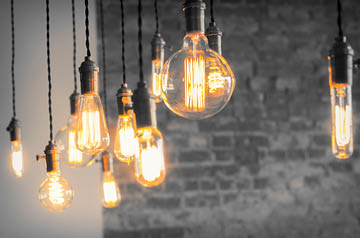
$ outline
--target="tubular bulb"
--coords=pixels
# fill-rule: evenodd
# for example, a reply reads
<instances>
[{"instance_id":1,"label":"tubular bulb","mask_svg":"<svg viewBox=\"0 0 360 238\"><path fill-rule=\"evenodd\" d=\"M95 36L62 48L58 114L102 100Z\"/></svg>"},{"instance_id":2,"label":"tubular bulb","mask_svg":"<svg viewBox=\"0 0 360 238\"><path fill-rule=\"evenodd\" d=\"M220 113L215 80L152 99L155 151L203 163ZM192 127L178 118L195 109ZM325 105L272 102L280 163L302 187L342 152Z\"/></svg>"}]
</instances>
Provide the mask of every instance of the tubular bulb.
<instances>
[{"instance_id":1,"label":"tubular bulb","mask_svg":"<svg viewBox=\"0 0 360 238\"><path fill-rule=\"evenodd\" d=\"M105 171L103 177L102 188L103 202L103 206L107 208L111 208L116 207L118 206L121 200L121 197L119 188L117 183L114 177L113 176L111 171Z\"/></svg>"},{"instance_id":2,"label":"tubular bulb","mask_svg":"<svg viewBox=\"0 0 360 238\"><path fill-rule=\"evenodd\" d=\"M90 93L88 94L83 94L80 96L79 117L77 122L76 145L79 150L86 154L91 154L89 155L97 154L107 149L109 145L109 135L103 109L100 98L97 93Z\"/></svg>"},{"instance_id":3,"label":"tubular bulb","mask_svg":"<svg viewBox=\"0 0 360 238\"><path fill-rule=\"evenodd\" d=\"M153 127L147 127L141 128L138 131L140 150L140 154L135 164L135 174L138 182L142 185L146 187L150 187L160 185L164 180L166 175L165 170L163 138L159 130Z\"/></svg>"},{"instance_id":4,"label":"tubular bulb","mask_svg":"<svg viewBox=\"0 0 360 238\"><path fill-rule=\"evenodd\" d=\"M24 170L23 165L23 152L22 145L20 140L14 140L16 141L11 141L11 160L12 170L15 176L20 178L21 176L22 178Z\"/></svg>"}]
</instances>

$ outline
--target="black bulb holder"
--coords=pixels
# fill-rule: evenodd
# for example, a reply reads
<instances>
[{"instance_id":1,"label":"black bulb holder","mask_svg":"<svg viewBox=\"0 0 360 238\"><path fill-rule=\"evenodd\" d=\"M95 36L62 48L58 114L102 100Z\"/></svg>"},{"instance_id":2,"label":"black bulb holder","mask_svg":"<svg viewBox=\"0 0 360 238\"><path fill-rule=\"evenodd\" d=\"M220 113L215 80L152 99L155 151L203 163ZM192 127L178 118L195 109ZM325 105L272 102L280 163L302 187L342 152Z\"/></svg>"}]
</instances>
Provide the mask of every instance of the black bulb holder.
<instances>
[{"instance_id":1,"label":"black bulb holder","mask_svg":"<svg viewBox=\"0 0 360 238\"><path fill-rule=\"evenodd\" d=\"M70 109L71 115L76 115L78 112L79 102L79 98L80 94L78 92L74 91L70 96L69 98L70 100Z\"/></svg>"},{"instance_id":2,"label":"black bulb holder","mask_svg":"<svg viewBox=\"0 0 360 238\"><path fill-rule=\"evenodd\" d=\"M13 117L10 122L7 128L6 129L10 134L10 141L16 141L21 140L21 131L20 124L19 120L18 120L14 117Z\"/></svg>"},{"instance_id":3,"label":"black bulb holder","mask_svg":"<svg viewBox=\"0 0 360 238\"><path fill-rule=\"evenodd\" d=\"M204 33L204 28L205 30L204 24L204 20L205 16L204 13L206 6L206 4L201 0L186 0L183 6L182 10L183 10L185 14L186 24L186 33L192 33L199 32Z\"/></svg>"},{"instance_id":4,"label":"black bulb holder","mask_svg":"<svg viewBox=\"0 0 360 238\"><path fill-rule=\"evenodd\" d=\"M217 27L215 22L210 22L208 27L205 32L205 34L208 40L208 42L210 49L211 49L222 55L222 51L221 44L222 33L220 29Z\"/></svg>"},{"instance_id":5,"label":"black bulb holder","mask_svg":"<svg viewBox=\"0 0 360 238\"><path fill-rule=\"evenodd\" d=\"M112 158L110 155L108 151L106 151L101 154L102 160L101 159L102 163L102 168L104 173L107 172L111 172L113 171Z\"/></svg>"},{"instance_id":6,"label":"black bulb holder","mask_svg":"<svg viewBox=\"0 0 360 238\"><path fill-rule=\"evenodd\" d=\"M88 94L98 93L98 78L99 68L94 61L91 60L89 56L86 56L84 60L79 68L80 75L81 89L81 95Z\"/></svg>"},{"instance_id":7,"label":"black bulb holder","mask_svg":"<svg viewBox=\"0 0 360 238\"><path fill-rule=\"evenodd\" d=\"M37 154L36 159L38 162L42 159L45 159L46 163L46 167L47 173L59 172L60 171L59 158L59 151L54 141L49 141L49 144L45 147L44 154L45 155L38 155Z\"/></svg>"},{"instance_id":8,"label":"black bulb holder","mask_svg":"<svg viewBox=\"0 0 360 238\"><path fill-rule=\"evenodd\" d=\"M158 32L156 32L151 42L152 50L152 60L163 60L164 58L164 48L166 43L161 36L162 35Z\"/></svg>"},{"instance_id":9,"label":"black bulb holder","mask_svg":"<svg viewBox=\"0 0 360 238\"><path fill-rule=\"evenodd\" d=\"M134 105L134 111L136 115L136 120L137 126L138 128L149 127L156 127L156 108L155 99L151 96L150 95L146 86L145 82L140 81L137 86L138 86L134 91L134 93L132 97Z\"/></svg>"},{"instance_id":10,"label":"black bulb holder","mask_svg":"<svg viewBox=\"0 0 360 238\"><path fill-rule=\"evenodd\" d=\"M124 83L120 86L122 87L117 91L116 98L117 96L118 111L118 115L128 115L132 113L133 113L133 103L131 98L133 94L131 89L129 89L126 83Z\"/></svg>"}]
</instances>

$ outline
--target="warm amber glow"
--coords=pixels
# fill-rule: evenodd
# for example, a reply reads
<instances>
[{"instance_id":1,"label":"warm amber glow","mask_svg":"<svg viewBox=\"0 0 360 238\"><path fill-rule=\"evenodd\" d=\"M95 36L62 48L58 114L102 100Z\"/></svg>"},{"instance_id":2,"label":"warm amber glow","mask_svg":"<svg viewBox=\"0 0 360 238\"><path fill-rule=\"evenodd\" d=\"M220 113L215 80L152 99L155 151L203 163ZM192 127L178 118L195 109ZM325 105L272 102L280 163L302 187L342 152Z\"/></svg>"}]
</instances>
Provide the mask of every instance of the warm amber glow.
<instances>
[{"instance_id":1,"label":"warm amber glow","mask_svg":"<svg viewBox=\"0 0 360 238\"><path fill-rule=\"evenodd\" d=\"M156 98L160 97L161 93L161 74L162 64L161 60L153 60L152 63L152 92Z\"/></svg>"},{"instance_id":2,"label":"warm amber glow","mask_svg":"<svg viewBox=\"0 0 360 238\"><path fill-rule=\"evenodd\" d=\"M64 198L64 189L61 183L59 183L59 177L57 176L52 176L48 179L50 180L49 187L49 200L54 204L60 204L64 203L65 199Z\"/></svg>"},{"instance_id":3,"label":"warm amber glow","mask_svg":"<svg viewBox=\"0 0 360 238\"><path fill-rule=\"evenodd\" d=\"M79 117L77 125L77 136L76 138L77 148L84 153L89 154L97 154L107 149L109 142L109 136L105 118L100 99L96 93L92 95L81 95L80 100Z\"/></svg>"},{"instance_id":4,"label":"warm amber glow","mask_svg":"<svg viewBox=\"0 0 360 238\"><path fill-rule=\"evenodd\" d=\"M351 108L348 106L344 107L336 106L335 109L336 133L336 141L338 146L343 146L349 143L351 138L351 115L352 117Z\"/></svg>"},{"instance_id":5,"label":"warm amber glow","mask_svg":"<svg viewBox=\"0 0 360 238\"><path fill-rule=\"evenodd\" d=\"M155 128L149 127L138 129L140 148L140 155L137 160L136 167L136 175L138 180L143 186L148 187L154 186L158 185L164 181L165 177L164 155L163 144L163 139L161 133Z\"/></svg>"},{"instance_id":6,"label":"warm amber glow","mask_svg":"<svg viewBox=\"0 0 360 238\"><path fill-rule=\"evenodd\" d=\"M185 94L185 106L192 111L200 111L204 110L206 106L205 101L206 91L205 86L206 88L205 77L205 61L203 55L194 56L196 55L189 57L184 58L184 72Z\"/></svg>"},{"instance_id":7,"label":"warm amber glow","mask_svg":"<svg viewBox=\"0 0 360 238\"><path fill-rule=\"evenodd\" d=\"M129 163L134 160L137 155L138 157L139 151L139 145L138 138L136 134L136 125L135 114L128 115L118 115L118 122L116 134L115 138L114 151L115 154L118 159L123 162Z\"/></svg>"},{"instance_id":8,"label":"warm amber glow","mask_svg":"<svg viewBox=\"0 0 360 238\"><path fill-rule=\"evenodd\" d=\"M71 164L75 165L80 164L83 162L83 156L82 152L77 149L75 139L76 132L72 130L68 132L68 162L71 166Z\"/></svg>"},{"instance_id":9,"label":"warm amber glow","mask_svg":"<svg viewBox=\"0 0 360 238\"><path fill-rule=\"evenodd\" d=\"M103 186L103 203L105 207L110 208L118 206L120 202L121 198L119 189L114 177L113 176L110 171L107 172L106 171L104 175Z\"/></svg>"},{"instance_id":10,"label":"warm amber glow","mask_svg":"<svg viewBox=\"0 0 360 238\"><path fill-rule=\"evenodd\" d=\"M21 141L11 141L11 162L13 173L14 173L16 177L22 177L24 169L23 168L23 153L22 148Z\"/></svg>"}]
</instances>

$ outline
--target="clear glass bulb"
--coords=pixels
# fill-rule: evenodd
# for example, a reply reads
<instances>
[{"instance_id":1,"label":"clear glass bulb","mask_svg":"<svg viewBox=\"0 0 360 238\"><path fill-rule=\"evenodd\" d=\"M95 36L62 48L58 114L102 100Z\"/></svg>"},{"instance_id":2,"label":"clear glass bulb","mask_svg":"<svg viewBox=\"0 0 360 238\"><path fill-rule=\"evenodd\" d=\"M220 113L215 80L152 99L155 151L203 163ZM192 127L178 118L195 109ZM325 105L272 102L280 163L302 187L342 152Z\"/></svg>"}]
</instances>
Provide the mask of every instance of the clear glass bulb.
<instances>
[{"instance_id":1,"label":"clear glass bulb","mask_svg":"<svg viewBox=\"0 0 360 238\"><path fill-rule=\"evenodd\" d=\"M136 159L135 168L135 174L138 182L142 185L146 187L150 187L160 185L164 180L166 175L165 170L163 138L159 130L153 127L147 127L138 129L139 142L140 148L140 156Z\"/></svg>"},{"instance_id":2,"label":"clear glass bulb","mask_svg":"<svg viewBox=\"0 0 360 238\"><path fill-rule=\"evenodd\" d=\"M161 102L161 73L163 64L163 60L152 60L152 75L149 90L150 88L150 93L155 97L155 101L157 102Z\"/></svg>"},{"instance_id":3,"label":"clear glass bulb","mask_svg":"<svg viewBox=\"0 0 360 238\"><path fill-rule=\"evenodd\" d=\"M335 156L339 159L347 159L352 155L353 151L353 139L352 116L352 107L351 90L351 86L346 84L341 85L337 84L331 86L331 97L332 119L332 151Z\"/></svg>"},{"instance_id":4,"label":"clear glass bulb","mask_svg":"<svg viewBox=\"0 0 360 238\"><path fill-rule=\"evenodd\" d=\"M22 145L20 140L14 140L16 141L11 141L11 160L12 170L15 176L20 178L21 176L22 178L24 170L23 165L23 152Z\"/></svg>"},{"instance_id":5,"label":"clear glass bulb","mask_svg":"<svg viewBox=\"0 0 360 238\"><path fill-rule=\"evenodd\" d=\"M60 172L52 172L47 174L48 176L41 185L38 193L38 197L43 208L51 212L61 212L68 208L71 204L74 196L74 192L71 186L67 181L67 180L60 176Z\"/></svg>"},{"instance_id":6,"label":"clear glass bulb","mask_svg":"<svg viewBox=\"0 0 360 238\"><path fill-rule=\"evenodd\" d=\"M162 90L162 97L165 103L170 110L180 116L190 119L202 119L211 117L223 109L230 99L235 87L235 79L232 71L225 59L216 52L209 48L207 39L203 33L189 33L184 38L183 47L170 57L164 64L161 76Z\"/></svg>"},{"instance_id":7,"label":"clear glass bulb","mask_svg":"<svg viewBox=\"0 0 360 238\"><path fill-rule=\"evenodd\" d=\"M76 144L76 133L77 117L75 113L69 117L67 124L60 129L56 135L55 138L58 150L60 151L60 157L67 162L67 165L72 168L82 167L87 165L92 160L91 156L84 154L79 150L77 149Z\"/></svg>"},{"instance_id":8,"label":"clear glass bulb","mask_svg":"<svg viewBox=\"0 0 360 238\"><path fill-rule=\"evenodd\" d=\"M136 132L136 123L135 114L133 113L128 115L119 115L118 118L116 133L115 137L114 152L116 158L123 162L129 163L133 161L139 154L139 141Z\"/></svg>"},{"instance_id":9,"label":"clear glass bulb","mask_svg":"<svg viewBox=\"0 0 360 238\"><path fill-rule=\"evenodd\" d=\"M103 202L103 206L107 208L111 208L116 207L118 206L121 200L120 190L116 181L111 171L106 171L108 172L104 172L103 177L102 188Z\"/></svg>"},{"instance_id":10,"label":"clear glass bulb","mask_svg":"<svg viewBox=\"0 0 360 238\"><path fill-rule=\"evenodd\" d=\"M80 96L80 101L79 112L76 130L76 142L77 148L81 151L86 154L97 154L107 149L109 145L109 135L108 131L105 117L103 109L100 98L97 93L91 94L85 94Z\"/></svg>"}]
</instances>

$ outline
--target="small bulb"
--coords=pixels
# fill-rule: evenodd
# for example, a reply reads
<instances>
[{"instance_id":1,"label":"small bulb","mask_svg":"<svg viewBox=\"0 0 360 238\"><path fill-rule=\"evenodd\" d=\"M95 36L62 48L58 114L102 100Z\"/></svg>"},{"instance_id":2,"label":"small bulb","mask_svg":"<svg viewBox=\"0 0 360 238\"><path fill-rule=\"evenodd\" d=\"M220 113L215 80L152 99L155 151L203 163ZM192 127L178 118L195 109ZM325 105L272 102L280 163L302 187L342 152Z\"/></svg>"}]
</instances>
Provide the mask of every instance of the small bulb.
<instances>
[{"instance_id":1,"label":"small bulb","mask_svg":"<svg viewBox=\"0 0 360 238\"><path fill-rule=\"evenodd\" d=\"M155 101L157 102L161 102L161 73L163 64L162 60L152 60L152 76L150 88L152 95L155 96Z\"/></svg>"},{"instance_id":2,"label":"small bulb","mask_svg":"<svg viewBox=\"0 0 360 238\"><path fill-rule=\"evenodd\" d=\"M71 186L67 181L67 180L60 176L59 172L48 173L48 176L41 185L39 190L38 197L43 208L51 212L61 212L68 208L71 204L74 196L74 192Z\"/></svg>"},{"instance_id":3,"label":"small bulb","mask_svg":"<svg viewBox=\"0 0 360 238\"><path fill-rule=\"evenodd\" d=\"M91 94L84 94L80 96L79 116L77 124L76 143L78 149L84 153L89 154L97 154L107 149L109 145L109 135L103 109L100 98L95 92Z\"/></svg>"},{"instance_id":4,"label":"small bulb","mask_svg":"<svg viewBox=\"0 0 360 238\"><path fill-rule=\"evenodd\" d=\"M136 134L136 125L135 114L127 114L123 115L119 115L118 118L114 148L114 154L120 161L128 163L132 162L139 154L139 142L138 138Z\"/></svg>"},{"instance_id":5,"label":"small bulb","mask_svg":"<svg viewBox=\"0 0 360 238\"><path fill-rule=\"evenodd\" d=\"M353 138L352 123L351 86L347 85L339 85L331 87L331 97L332 119L332 150L335 156L339 159L347 159L352 155L353 151Z\"/></svg>"},{"instance_id":6,"label":"small bulb","mask_svg":"<svg viewBox=\"0 0 360 238\"><path fill-rule=\"evenodd\" d=\"M164 180L166 175L165 170L163 138L159 130L155 128L151 127L146 127L138 130L139 141L140 149L140 156L136 159L135 168L137 181L141 184L146 187L150 187L160 185Z\"/></svg>"},{"instance_id":7,"label":"small bulb","mask_svg":"<svg viewBox=\"0 0 360 238\"><path fill-rule=\"evenodd\" d=\"M23 176L24 169L23 166L23 152L22 145L20 140L14 140L16 141L11 141L11 163L13 172L17 178L18 176L19 178Z\"/></svg>"},{"instance_id":8,"label":"small bulb","mask_svg":"<svg viewBox=\"0 0 360 238\"><path fill-rule=\"evenodd\" d=\"M121 197L119 188L117 183L114 177L110 171L106 171L108 172L104 172L104 176L102 184L103 205L103 207L110 208L117 207L121 201Z\"/></svg>"}]
</instances>

